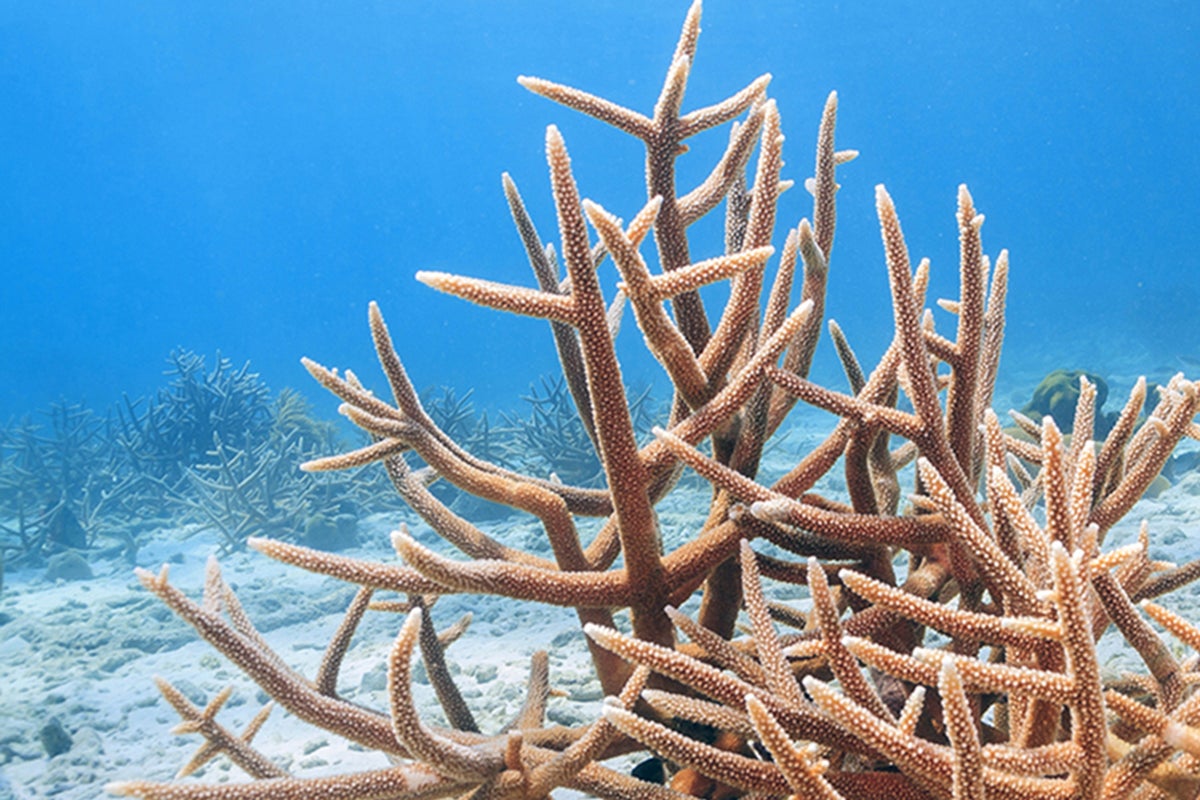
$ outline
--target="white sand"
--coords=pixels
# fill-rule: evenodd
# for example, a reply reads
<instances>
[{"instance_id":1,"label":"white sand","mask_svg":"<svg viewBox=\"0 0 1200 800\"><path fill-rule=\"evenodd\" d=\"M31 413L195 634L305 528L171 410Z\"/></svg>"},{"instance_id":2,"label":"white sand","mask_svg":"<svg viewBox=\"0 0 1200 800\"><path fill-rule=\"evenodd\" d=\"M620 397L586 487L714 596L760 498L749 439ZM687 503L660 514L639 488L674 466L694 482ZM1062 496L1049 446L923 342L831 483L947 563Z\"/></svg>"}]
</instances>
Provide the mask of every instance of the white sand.
<instances>
[{"instance_id":1,"label":"white sand","mask_svg":"<svg viewBox=\"0 0 1200 800\"><path fill-rule=\"evenodd\" d=\"M0 776L0 798L97 798L106 782L121 779L170 779L200 742L198 738L171 735L178 718L153 687L152 675L164 675L199 701L232 684L235 693L218 720L238 732L265 702L262 693L139 585L126 563L95 563L93 580L52 584L42 579L40 569L6 574L0 611L12 620L0 627ZM515 713L521 704L530 655L537 649L551 650L551 684L569 696L550 700L550 719L572 725L596 718L599 698L574 612L488 598L451 596L437 603L434 616L443 628L469 609L475 616L468 634L447 653L460 687L483 730L495 730ZM278 564L252 551L222 557L222 570L269 641L287 662L311 677L354 587ZM364 752L277 709L255 741L257 747L296 776L316 776L387 765L381 754ZM1150 519L1153 557L1182 563L1200 554L1200 474L1191 474L1157 499L1145 500L1110 536L1107 547L1131 541L1142 518ZM399 617L372 612L363 623L344 663L339 690L350 700L381 709L387 707L381 679L385 657L399 624ZM199 595L205 561L218 547L211 531L164 530L139 551L139 563L152 569L171 561L171 581L195 598ZM707 492L693 480L659 507L666 544L695 533L707 504ZM392 561L387 533L402 521L428 542L412 515L376 516L359 525L362 544L348 555ZM769 453L762 470L766 479L778 475L813 444L817 434L795 431ZM49 717L57 717L74 740L69 752L47 759L37 733ZM538 527L515 516L487 527L492 533L517 546L539 539ZM219 758L191 780L218 782L247 780L227 759ZM1102 643L1109 669L1137 668L1134 658L1112 633ZM1192 587L1175 595L1168 604L1196 619L1200 595ZM442 721L427 684L416 687L428 720ZM822 489L837 493L837 475Z\"/></svg>"}]
</instances>

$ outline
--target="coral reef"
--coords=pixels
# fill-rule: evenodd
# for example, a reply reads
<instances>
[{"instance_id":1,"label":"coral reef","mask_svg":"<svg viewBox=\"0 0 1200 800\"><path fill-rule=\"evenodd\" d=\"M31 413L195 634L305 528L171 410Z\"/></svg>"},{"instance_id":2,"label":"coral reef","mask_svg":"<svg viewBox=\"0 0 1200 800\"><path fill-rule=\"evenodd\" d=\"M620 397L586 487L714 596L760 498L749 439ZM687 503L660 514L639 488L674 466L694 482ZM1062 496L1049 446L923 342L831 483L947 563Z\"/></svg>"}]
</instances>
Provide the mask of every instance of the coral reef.
<instances>
[{"instance_id":1,"label":"coral reef","mask_svg":"<svg viewBox=\"0 0 1200 800\"><path fill-rule=\"evenodd\" d=\"M121 450L112 434L112 424L81 405L62 402L54 405L46 411L47 423L42 425L29 418L11 422L0 430L0 505L6 511L0 521L0 551L12 552L9 563L40 562L46 556L67 549L85 549L93 545L97 535L110 527L105 522L129 522L127 496L136 483L124 473Z\"/></svg>"},{"instance_id":2,"label":"coral reef","mask_svg":"<svg viewBox=\"0 0 1200 800\"><path fill-rule=\"evenodd\" d=\"M577 486L597 486L603 482L603 468L593 440L593 433L580 414L566 380L561 376L543 376L519 399L526 405L527 413L500 410L498 424L492 424L486 411L476 413L472 400L473 389L460 395L452 386L427 389L419 394L422 406L436 427L476 458L511 469ZM639 441L649 438L657 410L649 386L630 394L628 404ZM430 487L436 497L450 505L462 504L471 496L443 482L437 482Z\"/></svg>"},{"instance_id":3,"label":"coral reef","mask_svg":"<svg viewBox=\"0 0 1200 800\"><path fill-rule=\"evenodd\" d=\"M540 386L532 385L528 394L520 397L529 406L529 415L502 414L504 437L507 441L509 456L503 463L519 468L527 474L550 477L575 486L597 486L603 483L603 468L595 444L572 399L564 379L560 377L555 379L541 378ZM653 424L652 402L649 388L635 393L627 400L635 432L640 439L646 438ZM486 459L486 455L456 438L473 454Z\"/></svg>"},{"instance_id":4,"label":"coral reef","mask_svg":"<svg viewBox=\"0 0 1200 800\"><path fill-rule=\"evenodd\" d=\"M1081 391L1081 381L1087 381L1095 387L1095 433L1100 436L1106 435L1116 421L1117 413L1104 413L1103 408L1108 396L1107 382L1100 376L1089 372L1059 369L1047 374L1035 389L1031 401L1020 411L1038 423L1046 415L1052 416L1059 428L1070 428Z\"/></svg>"},{"instance_id":5,"label":"coral reef","mask_svg":"<svg viewBox=\"0 0 1200 800\"><path fill-rule=\"evenodd\" d=\"M240 549L250 536L271 536L330 550L342 549L355 543L354 528L360 506L359 487L351 474L311 476L302 473L301 464L340 442L334 425L313 420L308 403L297 393L285 388L270 408L269 425L260 435L245 441L240 448L229 445L220 433L212 433L213 442L203 461L185 469L185 487L171 492L170 500L208 523L223 535L225 549Z\"/></svg>"},{"instance_id":6,"label":"coral reef","mask_svg":"<svg viewBox=\"0 0 1200 800\"><path fill-rule=\"evenodd\" d=\"M285 388L273 399L267 385L245 364L239 370L219 354L211 370L200 355L181 349L170 354L169 385L149 400L125 400L122 406L102 416L79 404L59 403L47 410L43 424L26 417L0 429L0 554L6 553L8 565L38 564L63 551L92 551L107 539L106 551L121 551L131 562L149 531L179 523L179 515L211 525L223 534L227 549L241 547L250 535L268 535L301 541L317 527L313 519L356 516L360 508L384 509L383 481L365 480L353 474L314 476L301 472L301 463L341 446L335 424L315 420L308 404L299 393Z\"/></svg>"},{"instance_id":7,"label":"coral reef","mask_svg":"<svg viewBox=\"0 0 1200 800\"><path fill-rule=\"evenodd\" d=\"M422 404L436 425L451 438L486 460L502 463L505 457L497 438L492 435L494 430L485 411L476 414L472 398L474 390L468 390L460 396L454 387L445 386L426 390L421 395Z\"/></svg>"},{"instance_id":8,"label":"coral reef","mask_svg":"<svg viewBox=\"0 0 1200 800\"><path fill-rule=\"evenodd\" d=\"M560 785L610 798L755 797L848 798L1194 798L1200 786L1200 706L1194 657L1181 661L1150 620L1195 651L1200 629L1153 601L1200 576L1200 562L1171 566L1152 560L1149 529L1132 545L1103 550L1107 532L1134 506L1183 436L1199 436L1200 385L1176 375L1147 409L1145 381L1135 387L1108 435L1094 443L1095 390L1085 383L1073 410L1069 444L1051 415L1042 419L1032 443L1005 433L990 408L1004 329L1008 255L984 256L979 215L965 186L958 195L960 295L939 305L957 320L952 337L938 331L924 303L930 263L912 265L892 198L878 186L877 206L894 311L894 337L873 369L863 369L836 325L830 333L849 377L849 393L821 387L805 379L820 334L835 227L836 168L856 155L834 147L837 96L830 95L818 129L812 217L790 232L769 276L784 141L765 75L721 103L686 113L680 110L698 44L700 3L690 8L657 105L649 116L544 79L520 78L526 89L606 122L646 144L647 203L624 225L596 203L581 200L562 135L550 126L546 146L566 277L561 279L507 175L504 187L539 286L535 289L440 273L418 272L422 283L482 305L548 320L578 415L603 467L604 485L592 489L521 473L473 454L434 422L409 381L379 309L372 304L368 322L393 400L368 392L354 374L305 363L372 443L307 464L314 471L354 469L380 461L400 497L463 558L449 558L398 530L392 540L405 565L358 560L258 537L248 543L269 557L361 586L313 678L299 675L263 640L213 561L199 601L169 583L167 571L138 573L143 584L294 716L389 757L391 766L338 776L293 778L253 748L262 715L238 734L216 719L227 693L198 709L163 681L160 690L204 742L184 773L223 753L254 780L239 784L119 782L109 791L144 798L541 798ZM488 594L574 609L586 632L597 681L608 698L602 718L574 727L546 724L546 700L552 681L544 652L533 657L526 704L507 727L481 731L447 664L445 648L461 631L436 631L429 598L452 593ZM669 417L648 444L639 444L613 343L612 309L601 287L610 260L641 333L675 387ZM338 673L358 624L372 610L405 613L388 660L388 709L370 709L338 695ZM553 550L552 560L513 548L448 508L427 490L432 473L462 490L537 517ZM770 485L755 480L764 448L799 400L830 412L839 420L829 435ZM663 537L655 510L686 468L712 486L708 516L694 535ZM689 137L735 120L724 155L698 187L679 193L674 166ZM703 260L692 257L688 228L725 200L727 253ZM1142 673L1115 681L1102 675L1095 642L1115 629L1144 664ZM419 647L446 724L422 720L412 695L413 654ZM812 606L800 611L771 601L766 584L807 586ZM697 289L718 280L731 283L725 306L711 315ZM631 751L651 751L659 758L628 773L604 761ZM836 469L844 475L848 497L818 495L813 488ZM652 232L661 273L651 274L639 250ZM699 594L694 615L677 610Z\"/></svg>"},{"instance_id":9,"label":"coral reef","mask_svg":"<svg viewBox=\"0 0 1200 800\"><path fill-rule=\"evenodd\" d=\"M143 404L126 399L124 406L118 408L122 444L133 464L142 472L153 475L169 483L175 483L187 467L210 460L214 437L220 437L229 447L240 448L266 439L273 423L269 389L257 373L250 372L249 362L238 368L218 352L213 368L206 367L204 357L191 351L178 349L169 354L167 375L172 377L169 385Z\"/></svg>"}]
</instances>

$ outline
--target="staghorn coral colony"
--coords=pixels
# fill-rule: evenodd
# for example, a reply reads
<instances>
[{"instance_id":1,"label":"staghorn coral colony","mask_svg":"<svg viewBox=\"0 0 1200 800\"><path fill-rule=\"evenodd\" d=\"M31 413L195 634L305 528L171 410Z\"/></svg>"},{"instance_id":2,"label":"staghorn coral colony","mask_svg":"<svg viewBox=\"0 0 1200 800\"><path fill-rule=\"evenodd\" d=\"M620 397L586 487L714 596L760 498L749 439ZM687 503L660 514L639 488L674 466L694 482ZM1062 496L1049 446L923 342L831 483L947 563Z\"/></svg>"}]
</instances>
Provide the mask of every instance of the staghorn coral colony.
<instances>
[{"instance_id":1,"label":"staghorn coral colony","mask_svg":"<svg viewBox=\"0 0 1200 800\"><path fill-rule=\"evenodd\" d=\"M1021 436L1003 428L990 407L1003 335L1007 255L985 256L979 216L965 187L958 193L961 295L939 304L957 318L953 333L939 332L925 309L929 262L913 265L888 191L877 188L877 205L894 310L894 337L873 369L863 369L835 324L829 332L849 377L846 392L805 380L822 329L823 297L835 231L835 170L856 154L835 148L836 95L829 96L818 130L812 214L772 250L777 198L783 190L780 120L764 76L717 105L683 113L684 89L696 55L700 5L688 12L659 100L649 116L544 79L520 78L527 90L604 121L645 143L648 202L625 225L598 204L580 198L563 137L550 126L546 143L565 279L507 176L504 188L536 277L537 289L422 271L423 284L499 310L547 319L583 430L603 467L603 489L514 472L468 451L428 416L405 373L378 307L370 306L370 327L392 399L368 391L352 373L305 364L373 441L362 449L309 462L308 470L339 470L380 462L401 498L459 554L438 554L399 529L392 538L403 565L358 560L257 537L248 543L266 556L361 586L315 677L301 676L264 642L213 562L200 601L174 587L165 573L138 572L142 582L293 715L390 758L391 767L332 777L295 779L253 749L262 714L240 735L216 718L227 693L200 710L161 680L162 691L204 743L185 773L220 753L251 777L232 784L121 782L109 791L144 798L539 798L562 786L607 798L758 797L843 798L1194 798L1200 788L1200 704L1195 657L1155 632L1152 621L1192 651L1200 648L1200 629L1155 602L1200 575L1200 566L1157 563L1148 529L1131 546L1104 548L1106 533L1135 505L1182 437L1196 436L1200 386L1178 375L1150 399L1140 381L1102 442L1094 440L1096 387L1083 381L1069 436L1047 415L1039 425L1017 416ZM429 609L437 594L480 593L574 609L587 636L596 678L607 697L601 717L576 727L546 724L546 698L554 683L544 652L534 657L524 707L504 729L480 731L447 666L445 648L461 631L435 631ZM613 302L626 304L675 389L668 419L647 444L639 444L613 346ZM363 614L403 609L388 665L389 709L365 708L338 696L339 666ZM553 560L512 548L448 508L429 489L433 479L537 517L552 548ZM754 480L764 448L801 400L841 418L828 436L770 485ZM664 553L655 508L687 471L711 483L711 506L702 525ZM727 150L701 184L678 190L673 166L690 135L732 122ZM1141 673L1114 681L1101 674L1095 641L1112 628L1142 660ZM690 252L688 227L725 202L726 252L707 259ZM445 714L437 726L416 713L411 684L418 647ZM782 584L806 585L811 601L792 608L767 599ZM725 306L709 309L697 289L720 280L730 283ZM816 494L819 479L843 472L847 496ZM653 757L630 770L607 760L634 751ZM597 275L606 260L621 273L616 295ZM650 271L641 253L654 250L660 269ZM676 609L699 596L694 615Z\"/></svg>"},{"instance_id":2,"label":"staghorn coral colony","mask_svg":"<svg viewBox=\"0 0 1200 800\"><path fill-rule=\"evenodd\" d=\"M225 551L238 549L249 535L293 536L310 519L362 503L363 484L347 472L316 483L299 479L297 465L337 445L336 425L312 419L301 395L285 388L274 397L258 375L218 354L211 367L196 353L180 348L168 357L170 383L150 398L130 399L102 415L80 404L57 403L44 412L45 423L30 416L0 426L0 502L7 513L0 520L0 552L10 566L42 564L69 553L103 557L118 552L135 564L137 552L157 528L174 520L203 520L221 532Z\"/></svg>"}]
</instances>

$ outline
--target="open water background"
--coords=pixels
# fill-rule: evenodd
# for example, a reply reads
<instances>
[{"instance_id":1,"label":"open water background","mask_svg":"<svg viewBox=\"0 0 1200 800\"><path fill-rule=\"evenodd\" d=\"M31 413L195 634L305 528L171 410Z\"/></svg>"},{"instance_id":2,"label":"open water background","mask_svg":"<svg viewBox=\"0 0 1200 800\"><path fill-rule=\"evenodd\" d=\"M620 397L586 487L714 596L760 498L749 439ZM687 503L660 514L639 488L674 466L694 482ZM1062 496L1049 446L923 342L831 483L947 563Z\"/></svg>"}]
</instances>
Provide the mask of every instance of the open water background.
<instances>
[{"instance_id":1,"label":"open water background","mask_svg":"<svg viewBox=\"0 0 1200 800\"><path fill-rule=\"evenodd\" d=\"M516 178L546 240L556 235L543 158L545 125L559 124L574 158L582 193L628 219L644 201L640 144L606 126L529 94L514 81L518 74L537 75L588 89L647 113L652 108L687 5L683 2L275 2L141 3L44 1L0 4L0 364L0 421L36 411L61 398L99 408L161 387L166 353L178 346L251 364L274 389L295 385L320 395L297 362L302 354L376 378L364 312L370 299L380 300L416 384L474 388L477 405L512 408L532 381L557 369L545 324L471 307L413 282L416 269L443 269L528 285L532 280L499 189L502 170ZM1197 213L1200 209L1200 5L1182 2L884 2L708 1L686 108L715 102L768 70L783 114L788 178L810 176L817 121L827 91L840 92L839 145L863 151L844 169L829 310L869 362L888 341L891 319L873 204L873 185L884 181L897 202L913 254L934 258L934 297L954 294L956 277L955 190L966 181L986 216L985 247L1013 254L1007 369L1039 374L1056 367L1148 372L1157 380L1200 356ZM629 319L621 344L630 381L667 388ZM679 164L682 190L706 173L725 143L725 130L699 139ZM777 240L812 207L799 185L783 201ZM694 257L714 255L721 245L714 225L694 239ZM827 360L817 373L837 377Z\"/></svg>"}]
</instances>

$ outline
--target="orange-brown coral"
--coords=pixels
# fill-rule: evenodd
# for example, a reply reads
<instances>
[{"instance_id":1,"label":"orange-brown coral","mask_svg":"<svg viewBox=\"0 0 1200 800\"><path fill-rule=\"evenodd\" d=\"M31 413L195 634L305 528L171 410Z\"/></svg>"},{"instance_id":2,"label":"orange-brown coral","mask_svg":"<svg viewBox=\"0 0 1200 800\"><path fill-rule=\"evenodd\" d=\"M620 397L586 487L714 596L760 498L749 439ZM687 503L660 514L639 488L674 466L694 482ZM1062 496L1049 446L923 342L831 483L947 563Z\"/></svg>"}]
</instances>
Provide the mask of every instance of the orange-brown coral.
<instances>
[{"instance_id":1,"label":"orange-brown coral","mask_svg":"<svg viewBox=\"0 0 1200 800\"><path fill-rule=\"evenodd\" d=\"M313 681L294 672L262 640L214 565L199 604L158 575L141 572L142 582L295 716L394 758L392 768L320 780L284 777L256 756L250 741L218 726L215 710L180 707L187 726L207 739L194 764L225 751L257 781L236 785L120 783L112 791L148 798L346 797L542 797L560 785L607 797L684 797L679 786L732 795L864 798L883 792L894 798L1192 798L1200 785L1200 705L1191 664L1179 662L1142 615L1149 615L1194 649L1200 630L1147 602L1196 577L1197 565L1169 568L1150 560L1147 537L1132 546L1102 551L1106 532L1135 505L1180 438L1197 435L1200 387L1178 375L1138 428L1145 392L1140 383L1104 442L1093 445L1094 393L1082 392L1069 445L1048 416L1032 443L1005 435L990 407L1003 334L1008 255L984 256L979 215L966 188L959 190L960 296L940 304L958 318L953 338L939 333L924 308L929 262L913 267L891 197L879 186L877 204L894 310L895 336L873 371L863 371L837 329L833 338L850 377L851 393L835 392L805 379L820 332L835 223L836 167L855 155L835 148L836 95L826 103L818 134L812 218L791 231L769 274L784 142L765 76L717 105L684 114L681 101L696 54L700 2L689 12L659 100L650 116L544 79L521 78L525 88L609 123L646 143L647 202L626 226L597 204L581 199L562 134L549 127L546 147L566 275L561 281L510 180L504 185L539 284L535 289L440 273L417 273L423 283L481 304L550 321L568 385L603 465L606 489L580 488L502 468L470 454L438 428L421 407L377 307L371 306L370 327L394 400L386 403L346 373L305 362L374 442L359 450L311 463L310 469L342 469L379 461L411 508L467 559L449 559L398 530L393 541L406 566L363 561L261 539L250 544L271 557L362 586ZM429 595L480 592L573 608L587 632L597 679L610 699L601 718L578 729L544 725L547 670L536 658L526 707L504 731L481 733L452 681L428 613ZM676 388L669 419L650 444L637 445L613 341L612 308L596 267L611 258L642 335ZM389 710L372 711L339 698L335 678L350 637L378 591L405 594L408 611L389 658ZM512 548L442 505L426 488L431 477L537 517L553 550L553 560ZM754 480L765 445L799 399L840 417L833 432L770 486ZM712 484L711 507L697 535L664 553L655 510L686 467ZM673 166L689 136L738 118L723 156L700 186L680 195ZM701 780L658 786L605 766L607 756L644 747ZM1140 678L1109 686L1100 675L1095 639L1113 625L1147 666ZM410 691L410 658L420 646L450 724L437 728L419 718ZM701 261L691 255L688 227L726 201L727 252ZM779 608L763 592L763 579L808 585L813 605L805 614ZM716 280L730 282L728 302L711 317L697 289ZM836 468L845 471L848 498L814 494L816 482ZM689 734L688 721L723 732L716 746ZM653 232L660 272L650 273L640 245ZM698 592L703 598L694 620L675 609ZM586 543L577 524L588 516L604 522ZM780 636L774 618L797 621L800 631ZM757 539L791 558L767 557L751 547ZM631 624L619 633L613 613L628 610ZM417 471L404 459L411 451L429 465ZM750 633L736 635L743 609ZM752 182L745 174L757 143Z\"/></svg>"}]
</instances>

